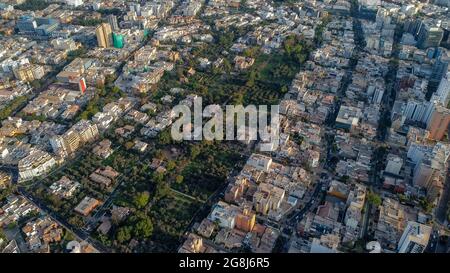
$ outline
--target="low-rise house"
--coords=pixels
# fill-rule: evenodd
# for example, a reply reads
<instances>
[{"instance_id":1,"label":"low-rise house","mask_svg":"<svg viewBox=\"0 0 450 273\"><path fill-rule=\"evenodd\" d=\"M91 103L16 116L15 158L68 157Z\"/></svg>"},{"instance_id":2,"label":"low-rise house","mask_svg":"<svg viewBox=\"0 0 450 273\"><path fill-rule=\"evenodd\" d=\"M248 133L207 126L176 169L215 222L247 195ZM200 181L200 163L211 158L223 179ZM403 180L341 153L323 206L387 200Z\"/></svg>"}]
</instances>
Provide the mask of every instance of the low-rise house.
<instances>
[{"instance_id":1,"label":"low-rise house","mask_svg":"<svg viewBox=\"0 0 450 273\"><path fill-rule=\"evenodd\" d=\"M145 152L148 146L148 143L146 143L137 139L134 141L134 145L133 149L137 150L137 151L142 153Z\"/></svg>"},{"instance_id":2,"label":"low-rise house","mask_svg":"<svg viewBox=\"0 0 450 273\"><path fill-rule=\"evenodd\" d=\"M40 218L36 219L29 222L22 228L23 233L27 236L25 239L30 250L34 252L49 252L49 244L55 242L59 242L62 238L63 232L62 228L59 227L57 223L47 216L48 217Z\"/></svg>"},{"instance_id":3,"label":"low-rise house","mask_svg":"<svg viewBox=\"0 0 450 273\"><path fill-rule=\"evenodd\" d=\"M51 193L63 198L68 198L72 197L75 191L80 187L80 183L70 180L68 177L64 176L62 178L52 184L50 187Z\"/></svg>"},{"instance_id":4,"label":"low-rise house","mask_svg":"<svg viewBox=\"0 0 450 273\"><path fill-rule=\"evenodd\" d=\"M110 156L113 152L113 151L111 147L111 141L107 139L105 139L101 141L93 148L92 152L96 155L104 159L105 159Z\"/></svg>"},{"instance_id":5,"label":"low-rise house","mask_svg":"<svg viewBox=\"0 0 450 273\"><path fill-rule=\"evenodd\" d=\"M255 60L255 59L249 57L237 56L234 58L235 68L237 70L245 70L249 68L254 64Z\"/></svg>"},{"instance_id":6,"label":"low-rise house","mask_svg":"<svg viewBox=\"0 0 450 273\"><path fill-rule=\"evenodd\" d=\"M78 213L84 216L88 216L93 210L101 204L102 203L98 200L97 199L86 196L75 208L74 210Z\"/></svg>"}]
</instances>

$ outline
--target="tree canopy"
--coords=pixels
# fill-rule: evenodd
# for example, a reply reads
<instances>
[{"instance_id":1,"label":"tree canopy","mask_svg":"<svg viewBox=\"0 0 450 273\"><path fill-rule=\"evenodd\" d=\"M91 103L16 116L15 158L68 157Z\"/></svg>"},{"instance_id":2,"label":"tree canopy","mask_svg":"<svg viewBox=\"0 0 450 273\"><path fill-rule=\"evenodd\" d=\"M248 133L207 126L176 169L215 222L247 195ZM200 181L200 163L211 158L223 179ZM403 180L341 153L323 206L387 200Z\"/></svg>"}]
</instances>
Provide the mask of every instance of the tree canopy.
<instances>
[{"instance_id":1,"label":"tree canopy","mask_svg":"<svg viewBox=\"0 0 450 273\"><path fill-rule=\"evenodd\" d=\"M134 203L136 207L140 209L145 207L148 204L149 200L149 196L150 196L148 192L146 191L137 194L134 199Z\"/></svg>"}]
</instances>

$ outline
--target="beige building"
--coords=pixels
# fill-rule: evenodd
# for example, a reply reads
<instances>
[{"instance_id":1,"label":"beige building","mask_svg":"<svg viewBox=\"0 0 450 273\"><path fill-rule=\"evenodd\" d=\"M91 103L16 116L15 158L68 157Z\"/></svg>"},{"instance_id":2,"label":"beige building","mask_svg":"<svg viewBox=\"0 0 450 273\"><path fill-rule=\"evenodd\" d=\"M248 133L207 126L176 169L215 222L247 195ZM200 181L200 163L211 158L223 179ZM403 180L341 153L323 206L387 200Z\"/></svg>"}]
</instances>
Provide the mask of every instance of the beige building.
<instances>
[{"instance_id":1,"label":"beige building","mask_svg":"<svg viewBox=\"0 0 450 273\"><path fill-rule=\"evenodd\" d=\"M450 123L450 110L446 108L441 106L437 106L435 111L434 111L428 124L427 129L429 132L428 138L431 139L437 140L441 140L444 136L448 129L448 127Z\"/></svg>"},{"instance_id":2,"label":"beige building","mask_svg":"<svg viewBox=\"0 0 450 273\"><path fill-rule=\"evenodd\" d=\"M44 75L44 70L42 66L31 64L26 64L13 70L13 72L16 78L22 81L30 82L37 79L41 79Z\"/></svg>"},{"instance_id":3,"label":"beige building","mask_svg":"<svg viewBox=\"0 0 450 273\"><path fill-rule=\"evenodd\" d=\"M235 223L236 221L235 227L240 230L247 232L253 231L252 230L256 221L256 214L250 210L252 209L250 208L244 208L242 212L243 213L237 213Z\"/></svg>"},{"instance_id":4,"label":"beige building","mask_svg":"<svg viewBox=\"0 0 450 273\"><path fill-rule=\"evenodd\" d=\"M282 200L284 199L285 194L285 190L282 189L267 183L260 183L257 190L253 197L253 201L256 211L265 215L266 215L272 210L276 210L280 208Z\"/></svg>"},{"instance_id":5,"label":"beige building","mask_svg":"<svg viewBox=\"0 0 450 273\"><path fill-rule=\"evenodd\" d=\"M11 181L11 175L2 171L0 171L0 190L4 189L10 185Z\"/></svg>"},{"instance_id":6,"label":"beige building","mask_svg":"<svg viewBox=\"0 0 450 273\"><path fill-rule=\"evenodd\" d=\"M103 23L97 27L96 30L96 34L98 45L98 47L105 48L111 47L113 45L112 34L112 30L110 24L106 23Z\"/></svg>"},{"instance_id":7,"label":"beige building","mask_svg":"<svg viewBox=\"0 0 450 273\"><path fill-rule=\"evenodd\" d=\"M415 222L409 221L399 241L398 246L398 253L423 253L427 246L432 232L432 227Z\"/></svg>"},{"instance_id":8,"label":"beige building","mask_svg":"<svg viewBox=\"0 0 450 273\"><path fill-rule=\"evenodd\" d=\"M183 244L179 250L179 253L201 253L205 252L205 246L203 245L203 241L201 237L196 235L192 233L190 233L187 239Z\"/></svg>"},{"instance_id":9,"label":"beige building","mask_svg":"<svg viewBox=\"0 0 450 273\"><path fill-rule=\"evenodd\" d=\"M80 146L86 143L90 142L98 137L99 132L96 124L93 124L89 121L85 120L81 120L65 133L61 135L53 137L50 141L54 152L58 155L64 157L74 153Z\"/></svg>"},{"instance_id":10,"label":"beige building","mask_svg":"<svg viewBox=\"0 0 450 273\"><path fill-rule=\"evenodd\" d=\"M77 206L74 210L78 213L84 216L86 216L90 213L97 207L102 203L96 199L89 197L86 196Z\"/></svg>"}]
</instances>

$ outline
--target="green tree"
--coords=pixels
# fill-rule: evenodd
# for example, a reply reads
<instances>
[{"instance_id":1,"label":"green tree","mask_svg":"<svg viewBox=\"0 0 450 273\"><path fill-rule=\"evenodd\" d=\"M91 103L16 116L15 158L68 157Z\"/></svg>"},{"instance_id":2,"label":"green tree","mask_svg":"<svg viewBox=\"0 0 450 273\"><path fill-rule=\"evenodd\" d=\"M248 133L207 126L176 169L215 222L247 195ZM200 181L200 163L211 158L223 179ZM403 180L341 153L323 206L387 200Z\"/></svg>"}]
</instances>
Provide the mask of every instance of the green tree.
<instances>
[{"instance_id":1,"label":"green tree","mask_svg":"<svg viewBox=\"0 0 450 273\"><path fill-rule=\"evenodd\" d=\"M160 149L159 149L155 151L154 156L155 158L160 159L161 159L161 160L165 158L163 151Z\"/></svg>"},{"instance_id":2,"label":"green tree","mask_svg":"<svg viewBox=\"0 0 450 273\"><path fill-rule=\"evenodd\" d=\"M24 11L33 11L42 10L48 7L49 5L49 3L47 1L43 0L28 0L23 3L19 5L16 5L15 8Z\"/></svg>"},{"instance_id":3,"label":"green tree","mask_svg":"<svg viewBox=\"0 0 450 273\"><path fill-rule=\"evenodd\" d=\"M240 91L233 94L232 97L232 104L235 105L243 105L244 99L244 95L242 90L240 90Z\"/></svg>"},{"instance_id":4,"label":"green tree","mask_svg":"<svg viewBox=\"0 0 450 273\"><path fill-rule=\"evenodd\" d=\"M257 77L257 73L253 70L249 72L248 79L246 83L246 86L249 87L253 87L255 83L255 81Z\"/></svg>"},{"instance_id":5,"label":"green tree","mask_svg":"<svg viewBox=\"0 0 450 273\"><path fill-rule=\"evenodd\" d=\"M228 59L224 59L222 64L223 66L224 71L228 74L232 71L233 68L229 60Z\"/></svg>"},{"instance_id":6,"label":"green tree","mask_svg":"<svg viewBox=\"0 0 450 273\"><path fill-rule=\"evenodd\" d=\"M175 182L178 184L180 184L184 181L184 177L181 175L177 175L175 179Z\"/></svg>"},{"instance_id":7,"label":"green tree","mask_svg":"<svg viewBox=\"0 0 450 273\"><path fill-rule=\"evenodd\" d=\"M200 153L201 152L199 147L197 145L193 145L191 146L190 147L190 159L192 160L196 158Z\"/></svg>"},{"instance_id":8,"label":"green tree","mask_svg":"<svg viewBox=\"0 0 450 273\"><path fill-rule=\"evenodd\" d=\"M257 57L257 52L258 54L259 48L257 47L250 47L252 48L248 48L244 50L243 55L246 57L254 58Z\"/></svg>"},{"instance_id":9,"label":"green tree","mask_svg":"<svg viewBox=\"0 0 450 273\"><path fill-rule=\"evenodd\" d=\"M148 195L150 194L146 191L137 194L134 199L134 203L136 207L140 209L145 207L148 204L150 195Z\"/></svg>"},{"instance_id":10,"label":"green tree","mask_svg":"<svg viewBox=\"0 0 450 273\"><path fill-rule=\"evenodd\" d=\"M170 144L172 140L171 135L169 130L166 130L162 131L159 135L159 142L161 145L165 145Z\"/></svg>"},{"instance_id":11,"label":"green tree","mask_svg":"<svg viewBox=\"0 0 450 273\"><path fill-rule=\"evenodd\" d=\"M41 88L41 84L39 80L34 80L29 84L34 88L32 89L37 89Z\"/></svg>"},{"instance_id":12,"label":"green tree","mask_svg":"<svg viewBox=\"0 0 450 273\"><path fill-rule=\"evenodd\" d=\"M62 200L58 196L51 194L49 194L47 198L47 199L54 207L58 209L59 208L60 208L62 204Z\"/></svg>"},{"instance_id":13,"label":"green tree","mask_svg":"<svg viewBox=\"0 0 450 273\"><path fill-rule=\"evenodd\" d=\"M368 202L372 204L377 207L381 205L382 201L381 197L377 194L372 192L369 192L368 197Z\"/></svg>"},{"instance_id":14,"label":"green tree","mask_svg":"<svg viewBox=\"0 0 450 273\"><path fill-rule=\"evenodd\" d=\"M82 219L78 216L74 216L70 218L68 222L70 222L68 223L77 227L82 227L84 224Z\"/></svg>"},{"instance_id":15,"label":"green tree","mask_svg":"<svg viewBox=\"0 0 450 273\"><path fill-rule=\"evenodd\" d=\"M124 93L119 87L115 86L111 89L111 93L114 95L117 95L121 97L122 97Z\"/></svg>"},{"instance_id":16,"label":"green tree","mask_svg":"<svg viewBox=\"0 0 450 273\"><path fill-rule=\"evenodd\" d=\"M164 179L164 174L161 172L154 172L152 175L152 180L156 183L161 183Z\"/></svg>"},{"instance_id":17,"label":"green tree","mask_svg":"<svg viewBox=\"0 0 450 273\"><path fill-rule=\"evenodd\" d=\"M91 18L81 18L77 20L73 23L75 24L83 26L96 26L105 21L101 19Z\"/></svg>"},{"instance_id":18,"label":"green tree","mask_svg":"<svg viewBox=\"0 0 450 273\"><path fill-rule=\"evenodd\" d=\"M125 149L129 150L133 148L134 147L134 143L130 141L126 142L124 145Z\"/></svg>"},{"instance_id":19,"label":"green tree","mask_svg":"<svg viewBox=\"0 0 450 273\"><path fill-rule=\"evenodd\" d=\"M12 115L13 113L16 109L27 101L27 97L25 96L20 96L15 98L4 107L0 110L0 121L5 119Z\"/></svg>"},{"instance_id":20,"label":"green tree","mask_svg":"<svg viewBox=\"0 0 450 273\"><path fill-rule=\"evenodd\" d=\"M153 225L151 221L148 217L143 217L136 223L134 231L136 237L143 238L147 238L151 236L153 232Z\"/></svg>"},{"instance_id":21,"label":"green tree","mask_svg":"<svg viewBox=\"0 0 450 273\"><path fill-rule=\"evenodd\" d=\"M294 60L298 63L301 64L305 62L311 50L311 46L300 36L296 35L289 35L285 40L283 44L283 47L288 56Z\"/></svg>"},{"instance_id":22,"label":"green tree","mask_svg":"<svg viewBox=\"0 0 450 273\"><path fill-rule=\"evenodd\" d=\"M165 197L170 194L170 189L167 183L162 182L158 182L155 191L155 199L158 200L159 200Z\"/></svg>"},{"instance_id":23,"label":"green tree","mask_svg":"<svg viewBox=\"0 0 450 273\"><path fill-rule=\"evenodd\" d=\"M234 40L234 32L232 31L230 31L225 33L221 35L220 34L219 41L219 46L225 48L230 48Z\"/></svg>"},{"instance_id":24,"label":"green tree","mask_svg":"<svg viewBox=\"0 0 450 273\"><path fill-rule=\"evenodd\" d=\"M176 163L174 160L170 160L167 164L166 168L169 172L170 171L174 170L177 164Z\"/></svg>"},{"instance_id":25,"label":"green tree","mask_svg":"<svg viewBox=\"0 0 450 273\"><path fill-rule=\"evenodd\" d=\"M0 228L0 239L1 239L5 240L6 238L6 237L2 228Z\"/></svg>"},{"instance_id":26,"label":"green tree","mask_svg":"<svg viewBox=\"0 0 450 273\"><path fill-rule=\"evenodd\" d=\"M424 198L422 198L419 202L419 203L423 210L427 213L431 213L431 212L433 208L433 204L429 202Z\"/></svg>"},{"instance_id":27,"label":"green tree","mask_svg":"<svg viewBox=\"0 0 450 273\"><path fill-rule=\"evenodd\" d=\"M125 227L121 227L117 230L116 237L116 238L119 243L123 243L129 241L131 238L131 232L132 228L128 226L123 226Z\"/></svg>"}]
</instances>

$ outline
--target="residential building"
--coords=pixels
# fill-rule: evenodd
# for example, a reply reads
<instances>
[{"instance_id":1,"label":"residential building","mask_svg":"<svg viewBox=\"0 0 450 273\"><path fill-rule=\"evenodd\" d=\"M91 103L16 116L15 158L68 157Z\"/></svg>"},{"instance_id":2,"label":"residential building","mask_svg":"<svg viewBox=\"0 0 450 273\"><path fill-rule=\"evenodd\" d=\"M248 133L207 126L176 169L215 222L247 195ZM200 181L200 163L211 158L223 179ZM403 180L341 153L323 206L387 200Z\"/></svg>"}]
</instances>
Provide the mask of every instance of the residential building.
<instances>
[{"instance_id":1,"label":"residential building","mask_svg":"<svg viewBox=\"0 0 450 273\"><path fill-rule=\"evenodd\" d=\"M433 23L435 22L428 22L423 21L421 25L418 34L418 47L424 49L431 47L438 47L443 38L444 33L443 29L438 26Z\"/></svg>"},{"instance_id":2,"label":"residential building","mask_svg":"<svg viewBox=\"0 0 450 273\"><path fill-rule=\"evenodd\" d=\"M427 125L427 129L429 132L428 138L435 140L442 140L442 139L446 133L447 133L450 122L450 110L443 106L437 105L435 110L432 114L430 119Z\"/></svg>"},{"instance_id":3,"label":"residential building","mask_svg":"<svg viewBox=\"0 0 450 273\"><path fill-rule=\"evenodd\" d=\"M78 213L84 216L88 216L93 210L101 204L100 201L94 198L86 196L75 208L74 210Z\"/></svg>"},{"instance_id":4,"label":"residential building","mask_svg":"<svg viewBox=\"0 0 450 273\"><path fill-rule=\"evenodd\" d=\"M208 218L209 219L214 222L217 222L220 227L224 227L229 228L231 229L235 227L236 221L235 223L236 210L231 207L231 205L221 201L219 201L214 207Z\"/></svg>"},{"instance_id":5,"label":"residential building","mask_svg":"<svg viewBox=\"0 0 450 273\"><path fill-rule=\"evenodd\" d=\"M396 155L392 154L388 154L387 160L387 164L385 170L385 172L392 174L399 175L401 169L403 165L403 159Z\"/></svg>"},{"instance_id":6,"label":"residential building","mask_svg":"<svg viewBox=\"0 0 450 273\"><path fill-rule=\"evenodd\" d=\"M277 187L273 185L266 183L262 183L258 185L257 190L253 196L253 201L256 211L263 214L263 215L267 215L271 209L275 211L279 209L283 200L285 196L285 190Z\"/></svg>"},{"instance_id":7,"label":"residential building","mask_svg":"<svg viewBox=\"0 0 450 273\"><path fill-rule=\"evenodd\" d=\"M244 208L242 212L237 214L236 217L236 222L235 227L240 230L248 232L250 232L253 228L255 224L256 218L256 214L250 210L252 209L250 208Z\"/></svg>"},{"instance_id":8,"label":"residential building","mask_svg":"<svg viewBox=\"0 0 450 273\"><path fill-rule=\"evenodd\" d=\"M31 151L29 155L18 161L19 180L27 180L32 178L38 176L42 175L48 171L57 164L55 159L49 154L43 151L35 149Z\"/></svg>"},{"instance_id":9,"label":"residential building","mask_svg":"<svg viewBox=\"0 0 450 273\"><path fill-rule=\"evenodd\" d=\"M111 27L113 32L118 31L120 30L118 25L117 16L116 16L112 14L108 15L107 18L108 22Z\"/></svg>"},{"instance_id":10,"label":"residential building","mask_svg":"<svg viewBox=\"0 0 450 273\"><path fill-rule=\"evenodd\" d=\"M105 48L111 47L113 46L113 42L111 25L108 23L101 23L96 29L96 34L98 47Z\"/></svg>"},{"instance_id":11,"label":"residential building","mask_svg":"<svg viewBox=\"0 0 450 273\"><path fill-rule=\"evenodd\" d=\"M398 244L398 253L423 253L428 244L432 231L432 227L415 222L409 221L402 235Z\"/></svg>"},{"instance_id":12,"label":"residential building","mask_svg":"<svg viewBox=\"0 0 450 273\"><path fill-rule=\"evenodd\" d=\"M15 77L19 80L27 82L32 82L30 81L41 79L44 75L45 73L43 67L39 65L31 64L28 63L16 68L13 70Z\"/></svg>"}]
</instances>

